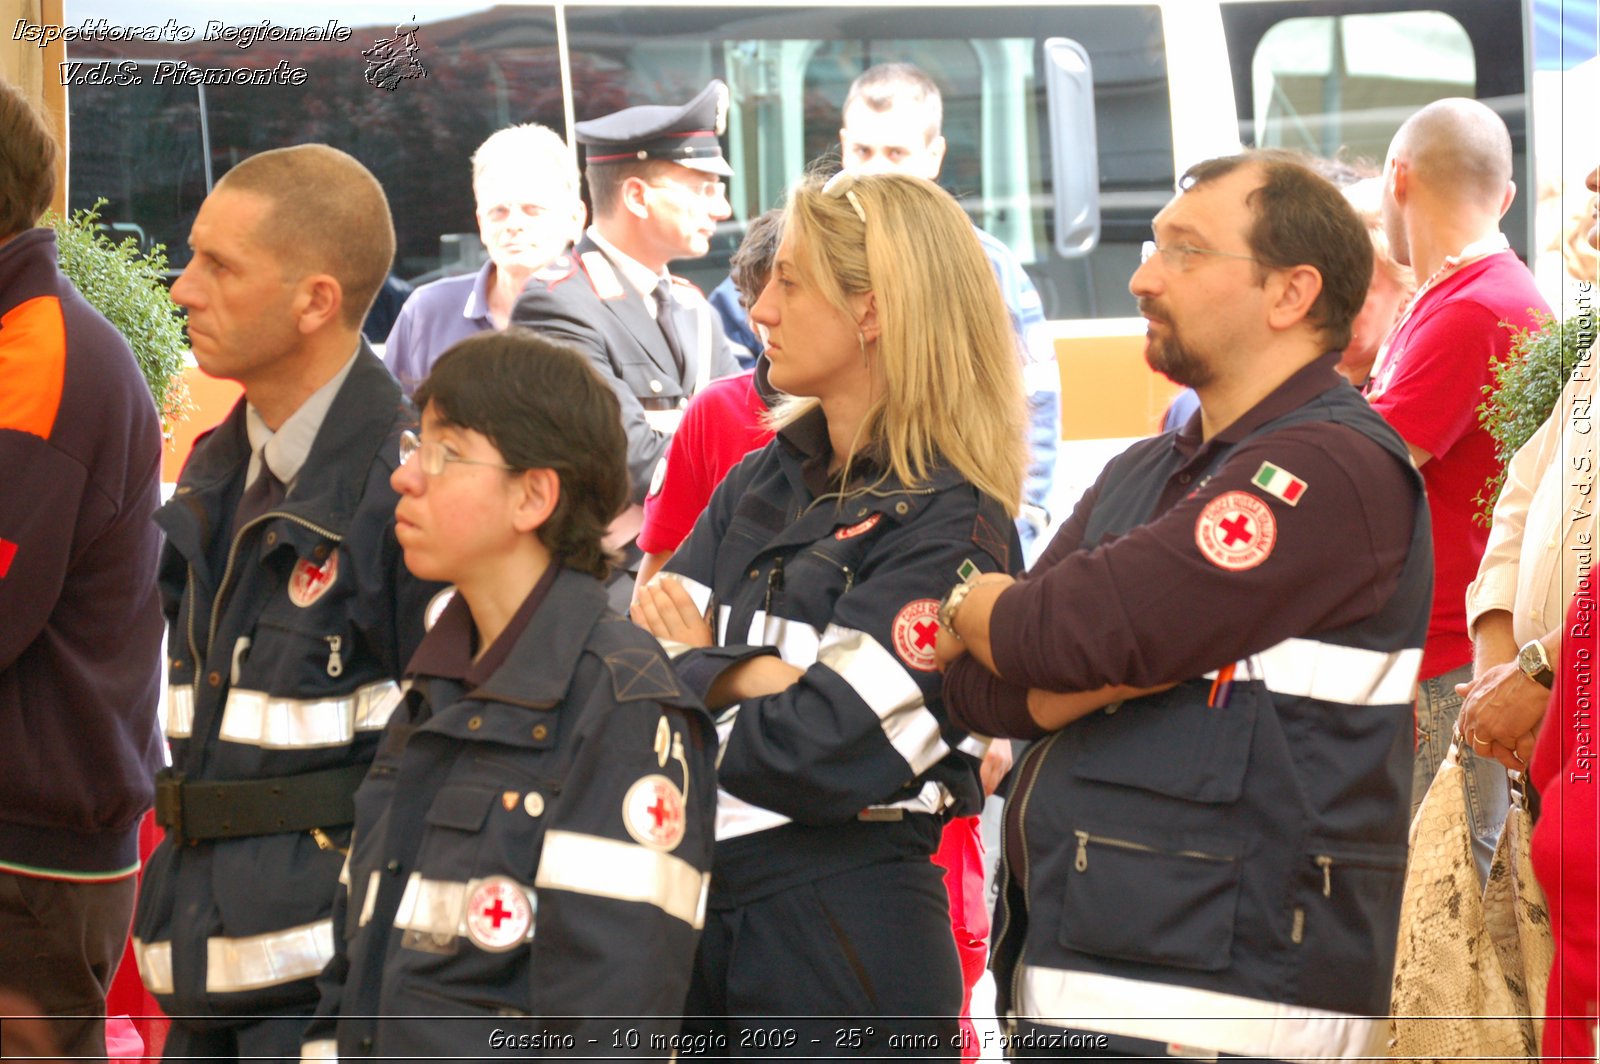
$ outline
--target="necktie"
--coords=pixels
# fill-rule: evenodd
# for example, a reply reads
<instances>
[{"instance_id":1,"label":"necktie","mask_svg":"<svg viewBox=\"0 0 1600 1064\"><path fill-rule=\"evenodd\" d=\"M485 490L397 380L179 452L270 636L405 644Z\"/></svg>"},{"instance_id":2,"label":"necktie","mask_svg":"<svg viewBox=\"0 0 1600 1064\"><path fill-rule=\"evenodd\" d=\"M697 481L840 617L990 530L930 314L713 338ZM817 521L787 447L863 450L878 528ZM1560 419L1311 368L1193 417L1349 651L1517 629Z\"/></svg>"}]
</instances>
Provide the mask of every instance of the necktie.
<instances>
[{"instance_id":1,"label":"necktie","mask_svg":"<svg viewBox=\"0 0 1600 1064\"><path fill-rule=\"evenodd\" d=\"M235 516L234 527L235 533L245 525L271 510L282 502L286 492L285 487L263 459L257 476L241 496Z\"/></svg>"},{"instance_id":2,"label":"necktie","mask_svg":"<svg viewBox=\"0 0 1600 1064\"><path fill-rule=\"evenodd\" d=\"M654 289L653 294L657 309L657 322L674 360L681 382L686 366L683 348L674 319L675 300L671 296L671 281L663 278Z\"/></svg>"}]
</instances>

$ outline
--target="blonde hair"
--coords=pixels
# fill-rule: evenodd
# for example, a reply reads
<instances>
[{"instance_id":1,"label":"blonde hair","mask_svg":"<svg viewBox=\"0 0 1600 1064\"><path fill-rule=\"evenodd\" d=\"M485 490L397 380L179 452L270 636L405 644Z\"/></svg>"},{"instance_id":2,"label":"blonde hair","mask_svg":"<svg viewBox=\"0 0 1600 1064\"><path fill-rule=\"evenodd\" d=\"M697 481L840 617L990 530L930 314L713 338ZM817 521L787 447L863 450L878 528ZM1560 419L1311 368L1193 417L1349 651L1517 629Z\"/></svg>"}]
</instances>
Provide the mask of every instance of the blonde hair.
<instances>
[{"instance_id":1,"label":"blonde hair","mask_svg":"<svg viewBox=\"0 0 1600 1064\"><path fill-rule=\"evenodd\" d=\"M992 268L965 213L949 194L931 181L899 174L840 175L825 193L822 175L812 175L791 191L784 227L800 271L839 312L853 316L848 298L873 291L880 332L874 357L880 386L859 431L881 453L889 471L908 487L922 483L936 466L947 465L1014 515L1019 511L1026 460L1024 400L1017 341ZM773 410L773 424L787 425L816 406L815 399L789 398Z\"/></svg>"}]
</instances>

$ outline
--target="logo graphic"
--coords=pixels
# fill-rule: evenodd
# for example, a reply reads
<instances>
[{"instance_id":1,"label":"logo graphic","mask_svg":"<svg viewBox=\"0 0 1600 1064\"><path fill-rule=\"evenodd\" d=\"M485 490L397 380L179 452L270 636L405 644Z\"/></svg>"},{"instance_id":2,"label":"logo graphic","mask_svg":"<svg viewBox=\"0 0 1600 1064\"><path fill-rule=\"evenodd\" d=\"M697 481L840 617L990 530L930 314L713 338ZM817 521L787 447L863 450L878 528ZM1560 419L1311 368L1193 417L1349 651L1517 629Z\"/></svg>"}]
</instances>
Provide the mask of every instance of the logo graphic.
<instances>
[{"instance_id":1,"label":"logo graphic","mask_svg":"<svg viewBox=\"0 0 1600 1064\"><path fill-rule=\"evenodd\" d=\"M482 949L492 952L504 952L532 939L534 908L527 892L518 884L507 877L497 875L485 879L470 893L466 916L467 936Z\"/></svg>"},{"instance_id":2,"label":"logo graphic","mask_svg":"<svg viewBox=\"0 0 1600 1064\"><path fill-rule=\"evenodd\" d=\"M939 602L930 598L912 601L900 610L893 621L892 634L895 654L912 669L928 672L936 670L936 647L939 628L937 616Z\"/></svg>"},{"instance_id":3,"label":"logo graphic","mask_svg":"<svg viewBox=\"0 0 1600 1064\"><path fill-rule=\"evenodd\" d=\"M401 80L427 78L427 72L421 63L417 38L419 27L413 23L402 23L395 26L395 37L377 40L372 47L361 52L367 63L363 76L369 85L394 92Z\"/></svg>"},{"instance_id":4,"label":"logo graphic","mask_svg":"<svg viewBox=\"0 0 1600 1064\"><path fill-rule=\"evenodd\" d=\"M320 568L307 559L301 559L296 565L290 579L288 592L291 600L295 605L303 608L313 605L337 580L339 551L335 548Z\"/></svg>"},{"instance_id":5,"label":"logo graphic","mask_svg":"<svg viewBox=\"0 0 1600 1064\"><path fill-rule=\"evenodd\" d=\"M1207 504L1198 517L1195 528L1195 541L1202 553L1212 564L1229 571L1248 570L1262 563L1270 554L1276 541L1276 521L1269 507L1257 497L1242 491L1230 491L1219 496Z\"/></svg>"},{"instance_id":6,"label":"logo graphic","mask_svg":"<svg viewBox=\"0 0 1600 1064\"><path fill-rule=\"evenodd\" d=\"M840 529L835 533L835 539L841 541L864 534L876 526L881 521L882 513L875 513L859 523Z\"/></svg>"},{"instance_id":7,"label":"logo graphic","mask_svg":"<svg viewBox=\"0 0 1600 1064\"><path fill-rule=\"evenodd\" d=\"M682 842L686 829L684 796L675 783L663 775L651 774L641 778L631 786L624 797L622 813L624 825L631 836L642 845L663 852L670 852Z\"/></svg>"}]
</instances>

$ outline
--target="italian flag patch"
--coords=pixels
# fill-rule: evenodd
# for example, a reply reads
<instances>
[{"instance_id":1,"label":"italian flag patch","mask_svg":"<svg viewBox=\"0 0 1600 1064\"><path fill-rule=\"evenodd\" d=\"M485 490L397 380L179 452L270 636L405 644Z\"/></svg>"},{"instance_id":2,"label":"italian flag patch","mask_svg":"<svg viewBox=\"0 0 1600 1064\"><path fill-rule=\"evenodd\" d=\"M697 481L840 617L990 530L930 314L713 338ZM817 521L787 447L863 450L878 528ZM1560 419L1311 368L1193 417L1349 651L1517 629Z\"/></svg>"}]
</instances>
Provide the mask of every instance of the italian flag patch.
<instances>
[{"instance_id":1,"label":"italian flag patch","mask_svg":"<svg viewBox=\"0 0 1600 1064\"><path fill-rule=\"evenodd\" d=\"M1258 471L1252 479L1253 484L1291 506L1296 506L1302 497L1307 487L1306 482L1287 471L1269 462L1263 462Z\"/></svg>"}]
</instances>

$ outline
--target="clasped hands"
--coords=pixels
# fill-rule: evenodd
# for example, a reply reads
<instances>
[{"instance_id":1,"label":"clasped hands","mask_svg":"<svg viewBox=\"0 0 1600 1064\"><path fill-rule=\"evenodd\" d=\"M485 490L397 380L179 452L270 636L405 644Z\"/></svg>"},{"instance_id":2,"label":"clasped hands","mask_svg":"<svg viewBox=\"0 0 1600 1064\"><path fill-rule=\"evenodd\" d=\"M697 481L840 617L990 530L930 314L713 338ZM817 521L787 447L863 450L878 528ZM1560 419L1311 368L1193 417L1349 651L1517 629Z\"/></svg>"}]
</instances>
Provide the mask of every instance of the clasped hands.
<instances>
[{"instance_id":1,"label":"clasped hands","mask_svg":"<svg viewBox=\"0 0 1600 1064\"><path fill-rule=\"evenodd\" d=\"M1456 685L1455 690L1464 699L1456 726L1455 739L1479 757L1493 758L1512 771L1525 771L1532 754L1538 727L1546 711L1552 693L1523 673L1515 660L1490 667L1472 681Z\"/></svg>"}]
</instances>

